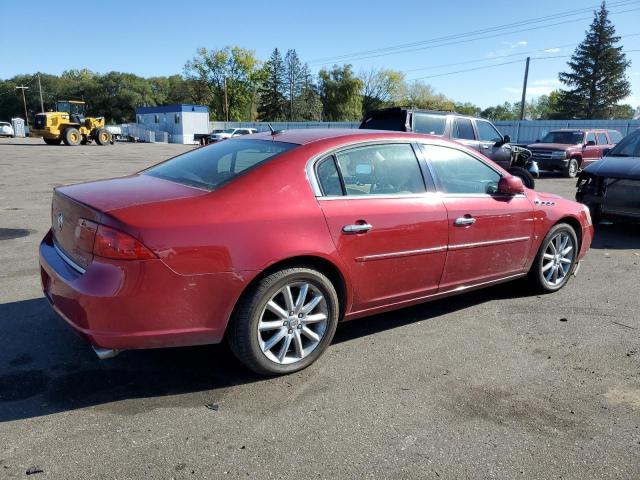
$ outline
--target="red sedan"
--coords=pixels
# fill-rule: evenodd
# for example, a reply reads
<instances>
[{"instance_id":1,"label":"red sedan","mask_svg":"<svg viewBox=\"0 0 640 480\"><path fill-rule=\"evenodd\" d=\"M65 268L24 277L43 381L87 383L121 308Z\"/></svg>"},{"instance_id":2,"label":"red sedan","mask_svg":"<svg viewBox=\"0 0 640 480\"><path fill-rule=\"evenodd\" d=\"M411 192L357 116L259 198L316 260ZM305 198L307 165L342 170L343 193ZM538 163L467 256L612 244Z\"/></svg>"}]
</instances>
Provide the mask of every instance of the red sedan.
<instances>
[{"instance_id":1,"label":"red sedan","mask_svg":"<svg viewBox=\"0 0 640 480\"><path fill-rule=\"evenodd\" d=\"M43 290L54 309L106 359L121 350L216 343L226 338L241 362L260 374L281 374L299 370L314 362L331 342L338 322L419 303L526 276L537 290L553 292L565 286L591 244L593 229L588 210L582 205L556 196L525 189L520 181L477 152L456 143L426 135L358 130L322 130L264 133L196 149L131 176L55 188L52 205L52 227L39 246Z\"/></svg>"}]
</instances>

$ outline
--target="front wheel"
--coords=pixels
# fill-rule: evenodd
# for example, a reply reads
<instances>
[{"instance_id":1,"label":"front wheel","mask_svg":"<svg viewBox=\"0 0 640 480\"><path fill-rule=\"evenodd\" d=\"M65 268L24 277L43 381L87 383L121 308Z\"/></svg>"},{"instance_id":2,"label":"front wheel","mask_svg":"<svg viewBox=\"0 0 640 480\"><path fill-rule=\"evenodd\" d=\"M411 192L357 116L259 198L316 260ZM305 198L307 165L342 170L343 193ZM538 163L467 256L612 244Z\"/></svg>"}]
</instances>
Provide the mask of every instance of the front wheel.
<instances>
[{"instance_id":1,"label":"front wheel","mask_svg":"<svg viewBox=\"0 0 640 480\"><path fill-rule=\"evenodd\" d=\"M336 291L330 280L320 272L309 268L289 268L274 273L260 280L256 286L241 299L230 325L227 336L231 349L240 361L251 370L262 375L275 375L291 373L307 367L317 359L332 341L338 321L339 313L339 304Z\"/></svg>"},{"instance_id":2,"label":"front wheel","mask_svg":"<svg viewBox=\"0 0 640 480\"><path fill-rule=\"evenodd\" d=\"M575 178L579 170L579 164L577 159L576 158L572 158L570 159L569 159L568 163L563 172L564 176L567 178Z\"/></svg>"},{"instance_id":3,"label":"front wheel","mask_svg":"<svg viewBox=\"0 0 640 480\"><path fill-rule=\"evenodd\" d=\"M82 136L79 130L73 127L69 127L64 131L63 136L63 140L66 146L75 146L79 145L82 139Z\"/></svg>"},{"instance_id":4,"label":"front wheel","mask_svg":"<svg viewBox=\"0 0 640 480\"><path fill-rule=\"evenodd\" d=\"M542 292L555 292L565 286L574 270L578 253L578 243L576 234L573 228L567 224L561 223L554 226L548 233L543 241L529 273L529 278L536 289Z\"/></svg>"},{"instance_id":5,"label":"front wheel","mask_svg":"<svg viewBox=\"0 0 640 480\"><path fill-rule=\"evenodd\" d=\"M104 146L109 144L111 140L111 135L107 129L105 128L99 128L95 133L95 137L96 141L99 145Z\"/></svg>"},{"instance_id":6,"label":"front wheel","mask_svg":"<svg viewBox=\"0 0 640 480\"><path fill-rule=\"evenodd\" d=\"M509 167L508 172L512 175L518 177L523 181L524 186L530 189L535 189L535 180L533 176L530 172L525 169L521 167L514 167Z\"/></svg>"}]
</instances>

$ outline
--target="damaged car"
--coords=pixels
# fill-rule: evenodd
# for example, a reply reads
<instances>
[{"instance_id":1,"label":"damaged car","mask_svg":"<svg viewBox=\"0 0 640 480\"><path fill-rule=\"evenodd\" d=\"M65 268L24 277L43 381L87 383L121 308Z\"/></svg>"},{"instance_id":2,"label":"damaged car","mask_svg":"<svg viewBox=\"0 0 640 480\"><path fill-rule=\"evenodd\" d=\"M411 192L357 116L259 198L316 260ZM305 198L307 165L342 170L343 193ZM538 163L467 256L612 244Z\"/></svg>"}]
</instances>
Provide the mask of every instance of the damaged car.
<instances>
[{"instance_id":1,"label":"damaged car","mask_svg":"<svg viewBox=\"0 0 640 480\"><path fill-rule=\"evenodd\" d=\"M614 220L625 220L640 221L640 129L637 129L622 140L601 160L590 165L581 172L577 184L576 200L588 206L590 210L594 225L603 219Z\"/></svg>"}]
</instances>

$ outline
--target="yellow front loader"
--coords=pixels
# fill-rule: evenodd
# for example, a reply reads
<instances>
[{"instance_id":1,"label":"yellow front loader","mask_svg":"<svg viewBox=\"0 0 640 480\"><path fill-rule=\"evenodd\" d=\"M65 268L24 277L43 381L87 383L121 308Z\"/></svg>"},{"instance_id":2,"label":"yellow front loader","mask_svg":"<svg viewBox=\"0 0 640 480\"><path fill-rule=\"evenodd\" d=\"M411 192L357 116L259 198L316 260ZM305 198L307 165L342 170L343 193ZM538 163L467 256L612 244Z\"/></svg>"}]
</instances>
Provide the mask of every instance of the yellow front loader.
<instances>
[{"instance_id":1,"label":"yellow front loader","mask_svg":"<svg viewBox=\"0 0 640 480\"><path fill-rule=\"evenodd\" d=\"M82 101L57 101L56 106L56 111L36 114L34 127L31 131L32 136L42 137L47 145L58 145L62 142L69 146L75 146L81 144L88 144L95 140L98 145L108 145L111 141L111 135L105 127L105 117L86 117L86 104Z\"/></svg>"}]
</instances>

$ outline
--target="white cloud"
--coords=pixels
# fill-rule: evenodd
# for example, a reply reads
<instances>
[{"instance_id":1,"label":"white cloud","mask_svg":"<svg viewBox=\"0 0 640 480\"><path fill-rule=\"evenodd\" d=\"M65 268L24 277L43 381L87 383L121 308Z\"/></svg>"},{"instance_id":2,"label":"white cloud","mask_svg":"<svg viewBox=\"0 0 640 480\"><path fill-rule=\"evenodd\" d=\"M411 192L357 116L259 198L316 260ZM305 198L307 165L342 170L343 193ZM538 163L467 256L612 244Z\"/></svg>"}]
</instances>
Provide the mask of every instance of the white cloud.
<instances>
[{"instance_id":1,"label":"white cloud","mask_svg":"<svg viewBox=\"0 0 640 480\"><path fill-rule=\"evenodd\" d=\"M527 89L527 96L534 96L547 95L554 90L558 88L561 84L559 80L551 78L552 79L543 79L533 80L529 82ZM505 87L504 90L509 93L516 94L520 95L522 91L522 87Z\"/></svg>"},{"instance_id":2,"label":"white cloud","mask_svg":"<svg viewBox=\"0 0 640 480\"><path fill-rule=\"evenodd\" d=\"M528 41L524 40L513 42L504 41L500 43L504 46L497 50L487 53L486 58L494 58L504 56L509 54L520 47L524 47L528 45Z\"/></svg>"},{"instance_id":3,"label":"white cloud","mask_svg":"<svg viewBox=\"0 0 640 480\"><path fill-rule=\"evenodd\" d=\"M557 47L553 47L555 48L549 48L544 50L545 53L556 53L560 51L561 49Z\"/></svg>"},{"instance_id":4,"label":"white cloud","mask_svg":"<svg viewBox=\"0 0 640 480\"><path fill-rule=\"evenodd\" d=\"M556 87L561 85L561 82L557 79L541 79L539 80L534 80L530 82L531 85L544 87Z\"/></svg>"}]
</instances>

